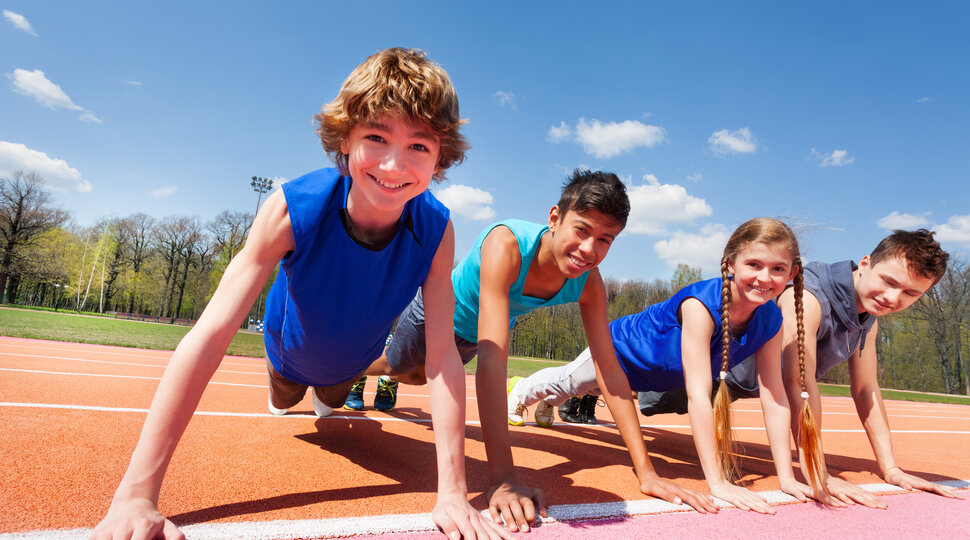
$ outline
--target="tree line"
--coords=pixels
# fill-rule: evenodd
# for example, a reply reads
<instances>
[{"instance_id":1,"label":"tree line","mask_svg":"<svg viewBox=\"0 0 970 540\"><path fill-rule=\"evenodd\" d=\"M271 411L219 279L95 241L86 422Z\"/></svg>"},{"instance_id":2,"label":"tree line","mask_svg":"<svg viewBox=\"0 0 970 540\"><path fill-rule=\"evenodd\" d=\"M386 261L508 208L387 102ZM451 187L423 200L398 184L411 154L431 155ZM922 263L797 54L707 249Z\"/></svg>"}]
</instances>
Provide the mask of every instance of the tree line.
<instances>
[{"instance_id":1,"label":"tree line","mask_svg":"<svg viewBox=\"0 0 970 540\"><path fill-rule=\"evenodd\" d=\"M81 311L116 312L171 322L198 319L231 259L242 249L254 215L245 212L223 211L208 223L189 216L153 217L139 212L122 218L106 219L87 229L70 225L68 213L54 206L40 176L18 171L0 181L0 294L4 303ZM880 385L891 388L970 395L970 265L957 257L952 257L945 276L908 310L880 318L877 340ZM538 310L519 318L510 338L510 355L570 361L587 347L578 305L572 304ZM647 306L666 300L682 287L701 279L700 269L679 265L669 280L631 281L606 280L609 321L640 311ZM261 319L267 292L276 276L272 275L250 313L250 318ZM833 369L824 380L844 384L849 380L845 365Z\"/></svg>"}]
</instances>

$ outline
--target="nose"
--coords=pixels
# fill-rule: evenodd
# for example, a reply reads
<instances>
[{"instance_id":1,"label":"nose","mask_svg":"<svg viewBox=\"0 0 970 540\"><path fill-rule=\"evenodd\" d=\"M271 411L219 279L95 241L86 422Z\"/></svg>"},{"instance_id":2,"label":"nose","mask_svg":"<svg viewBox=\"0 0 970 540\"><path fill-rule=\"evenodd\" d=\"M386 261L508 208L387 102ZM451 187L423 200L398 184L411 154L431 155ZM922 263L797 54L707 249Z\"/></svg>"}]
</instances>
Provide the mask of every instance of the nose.
<instances>
[{"instance_id":1,"label":"nose","mask_svg":"<svg viewBox=\"0 0 970 540\"><path fill-rule=\"evenodd\" d=\"M888 288L883 294L884 299L887 303L894 304L896 303L898 299L900 294L900 290L895 288Z\"/></svg>"},{"instance_id":2,"label":"nose","mask_svg":"<svg viewBox=\"0 0 970 540\"><path fill-rule=\"evenodd\" d=\"M380 165L381 170L387 172L399 172L404 170L404 162L402 152L402 150L396 146L390 145L382 159Z\"/></svg>"},{"instance_id":3,"label":"nose","mask_svg":"<svg viewBox=\"0 0 970 540\"><path fill-rule=\"evenodd\" d=\"M595 242L594 237L590 236L580 243L579 248L581 253L586 257L590 256L594 252Z\"/></svg>"},{"instance_id":4,"label":"nose","mask_svg":"<svg viewBox=\"0 0 970 540\"><path fill-rule=\"evenodd\" d=\"M770 280L771 274L770 268L764 266L756 275L756 279L760 282L764 283Z\"/></svg>"}]
</instances>

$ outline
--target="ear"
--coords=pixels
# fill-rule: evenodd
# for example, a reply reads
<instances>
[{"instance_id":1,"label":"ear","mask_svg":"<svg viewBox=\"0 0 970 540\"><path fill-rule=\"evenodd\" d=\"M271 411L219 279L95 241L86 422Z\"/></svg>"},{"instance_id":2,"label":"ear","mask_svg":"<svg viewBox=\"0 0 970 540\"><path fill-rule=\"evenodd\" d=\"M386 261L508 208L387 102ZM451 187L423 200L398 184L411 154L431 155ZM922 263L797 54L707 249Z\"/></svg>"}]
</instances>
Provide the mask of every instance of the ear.
<instances>
[{"instance_id":1,"label":"ear","mask_svg":"<svg viewBox=\"0 0 970 540\"><path fill-rule=\"evenodd\" d=\"M349 154L349 141L347 137L346 137L344 138L343 138L340 145L340 149L341 153L346 155Z\"/></svg>"},{"instance_id":2,"label":"ear","mask_svg":"<svg viewBox=\"0 0 970 540\"><path fill-rule=\"evenodd\" d=\"M869 255L865 255L861 260L858 265L859 269L863 269L863 268L867 269L871 267L871 260Z\"/></svg>"},{"instance_id":3,"label":"ear","mask_svg":"<svg viewBox=\"0 0 970 540\"><path fill-rule=\"evenodd\" d=\"M560 212L557 204L550 209L548 225L551 232L555 232L561 220Z\"/></svg>"},{"instance_id":4,"label":"ear","mask_svg":"<svg viewBox=\"0 0 970 540\"><path fill-rule=\"evenodd\" d=\"M788 281L792 281L793 279L798 273L800 269L798 265L793 265L789 276Z\"/></svg>"}]
</instances>

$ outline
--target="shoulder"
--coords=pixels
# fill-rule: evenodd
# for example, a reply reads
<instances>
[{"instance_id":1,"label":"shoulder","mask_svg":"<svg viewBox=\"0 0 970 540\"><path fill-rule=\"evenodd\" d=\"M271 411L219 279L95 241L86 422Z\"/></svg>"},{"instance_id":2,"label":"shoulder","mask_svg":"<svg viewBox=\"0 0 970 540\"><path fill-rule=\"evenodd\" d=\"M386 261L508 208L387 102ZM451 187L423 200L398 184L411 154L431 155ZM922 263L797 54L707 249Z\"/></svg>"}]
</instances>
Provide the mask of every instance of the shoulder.
<instances>
[{"instance_id":1,"label":"shoulder","mask_svg":"<svg viewBox=\"0 0 970 540\"><path fill-rule=\"evenodd\" d=\"M710 310L701 300L695 297L687 297L680 302L678 309L680 315L681 325L684 331L698 332L711 336L716 326Z\"/></svg>"}]
</instances>

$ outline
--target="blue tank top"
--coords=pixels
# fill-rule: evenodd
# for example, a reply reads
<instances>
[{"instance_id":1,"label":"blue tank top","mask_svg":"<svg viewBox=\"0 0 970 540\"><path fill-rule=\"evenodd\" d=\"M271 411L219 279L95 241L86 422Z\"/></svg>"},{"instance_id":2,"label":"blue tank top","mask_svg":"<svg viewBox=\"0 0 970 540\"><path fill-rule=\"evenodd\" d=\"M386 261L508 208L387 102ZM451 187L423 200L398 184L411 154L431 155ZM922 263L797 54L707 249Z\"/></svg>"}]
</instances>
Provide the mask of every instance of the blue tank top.
<instances>
[{"instance_id":1,"label":"blue tank top","mask_svg":"<svg viewBox=\"0 0 970 540\"><path fill-rule=\"evenodd\" d=\"M568 279L557 293L549 300L522 295L529 267L539 248L543 234L548 230L547 226L515 219L511 219L492 224L481 232L470 252L451 273L455 292L455 333L464 339L477 343L480 285L481 247L485 239L494 228L500 226L507 227L517 239L521 256L521 262L518 277L509 289L510 313L510 328L514 326L517 316L525 314L539 308L578 301L588 277L588 271L576 278Z\"/></svg>"},{"instance_id":2,"label":"blue tank top","mask_svg":"<svg viewBox=\"0 0 970 540\"><path fill-rule=\"evenodd\" d=\"M696 298L706 306L715 324L710 344L712 378L717 379L721 370L722 340L721 309L721 278L715 278L686 286L666 301L650 306L641 312L621 318L609 324L614 346L620 364L627 376L632 390L661 392L685 387L681 343L682 327L678 317L679 306L688 298ZM782 313L774 302L769 302L756 308L742 336L733 339L729 350L729 368L734 366L753 354L778 333L782 323Z\"/></svg>"},{"instance_id":3,"label":"blue tank top","mask_svg":"<svg viewBox=\"0 0 970 540\"><path fill-rule=\"evenodd\" d=\"M264 337L267 354L276 371L293 382L313 386L327 386L344 382L356 376L380 356L386 338L396 317L403 311L425 280L449 219L449 211L427 191L407 203L401 216L398 231L389 244L379 250L367 249L348 234L341 218L352 180L332 168L319 170L283 184L282 189L287 205L296 247L280 261L280 270L267 298Z\"/></svg>"}]
</instances>

